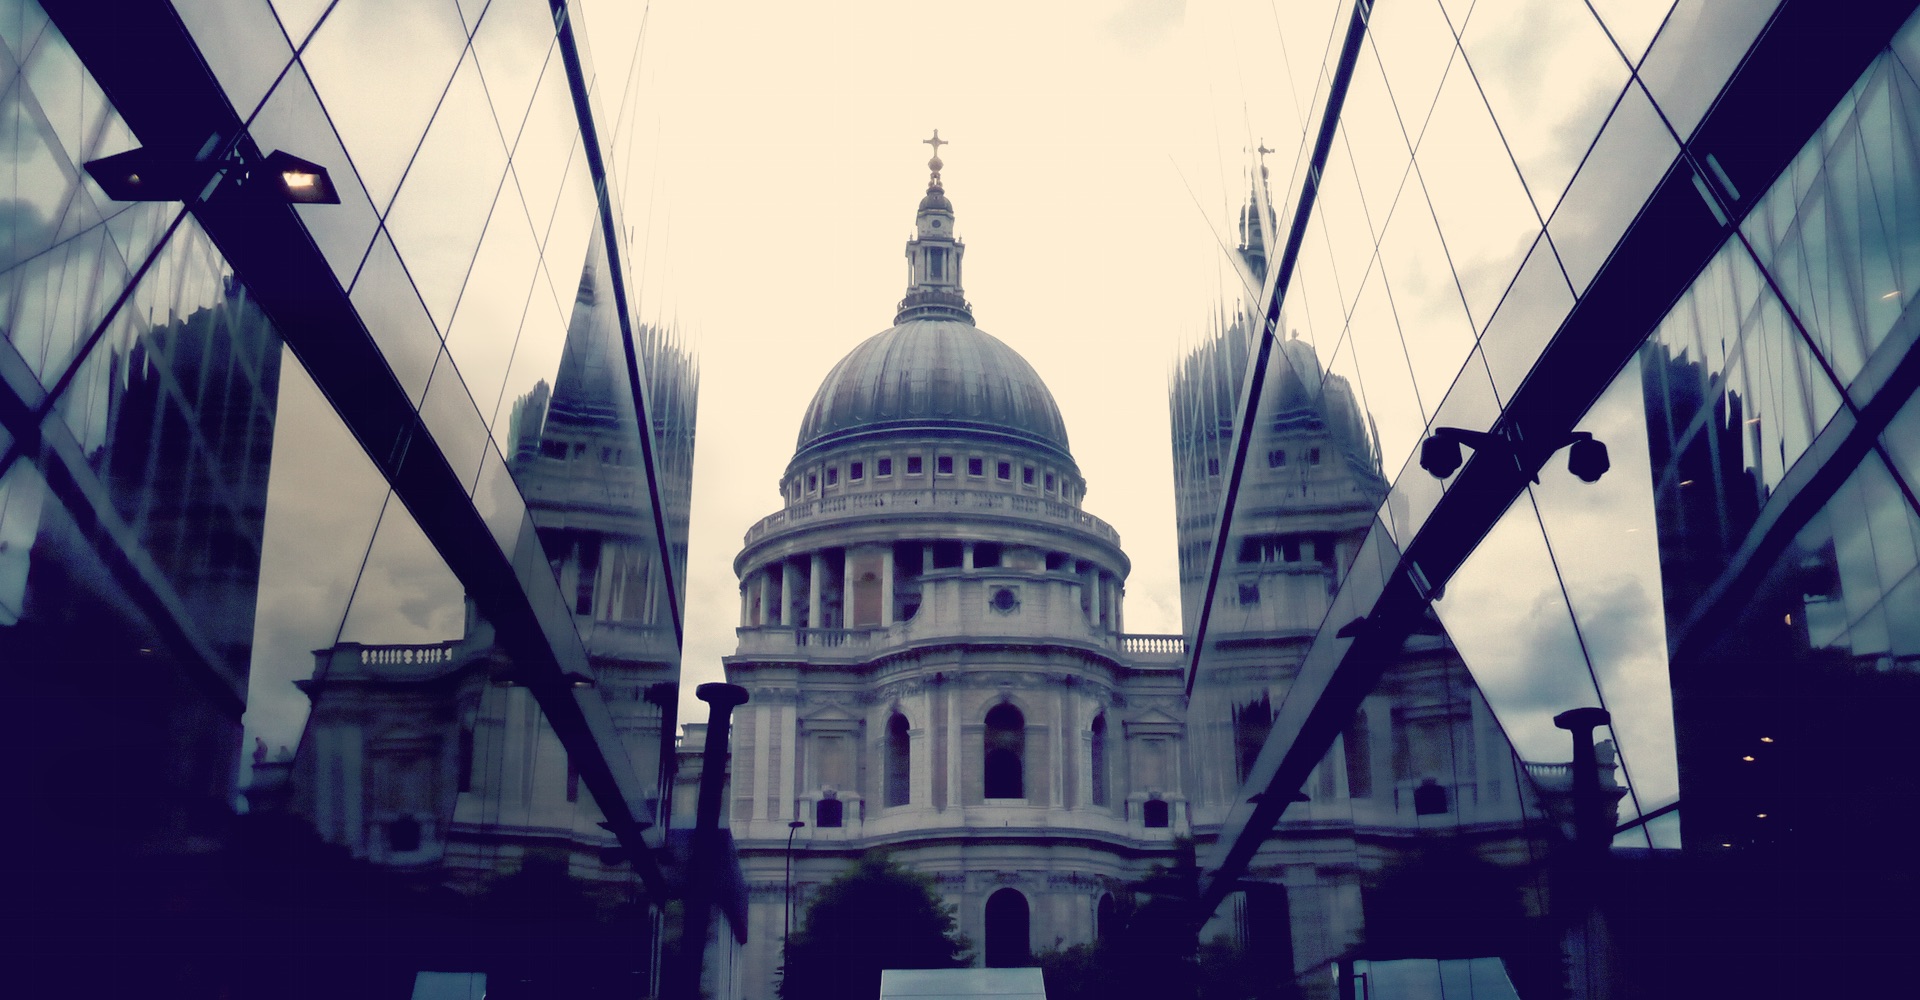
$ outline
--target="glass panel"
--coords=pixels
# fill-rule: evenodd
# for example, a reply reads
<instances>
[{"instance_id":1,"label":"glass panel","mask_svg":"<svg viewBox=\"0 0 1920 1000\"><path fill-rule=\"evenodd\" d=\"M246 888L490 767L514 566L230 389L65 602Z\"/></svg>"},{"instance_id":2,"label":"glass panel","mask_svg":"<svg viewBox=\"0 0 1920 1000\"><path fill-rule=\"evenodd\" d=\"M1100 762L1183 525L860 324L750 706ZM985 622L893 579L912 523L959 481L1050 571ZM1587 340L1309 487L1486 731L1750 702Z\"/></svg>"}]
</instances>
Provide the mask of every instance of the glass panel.
<instances>
[{"instance_id":1,"label":"glass panel","mask_svg":"<svg viewBox=\"0 0 1920 1000\"><path fill-rule=\"evenodd\" d=\"M1412 159L1409 148L1372 47L1363 45L1342 112L1340 137L1345 157L1353 162L1372 233L1378 239L1385 231Z\"/></svg>"},{"instance_id":2,"label":"glass panel","mask_svg":"<svg viewBox=\"0 0 1920 1000\"><path fill-rule=\"evenodd\" d=\"M1522 494L1448 582L1443 597L1434 602L1435 609L1520 758L1531 763L1565 762L1570 754L1569 734L1553 725L1554 715L1573 708L1602 705L1530 495Z\"/></svg>"},{"instance_id":3,"label":"glass panel","mask_svg":"<svg viewBox=\"0 0 1920 1000\"><path fill-rule=\"evenodd\" d=\"M494 114L510 144L519 137L535 88L550 57L558 60L554 24L550 9L538 3L504 3L490 9L473 35L472 45Z\"/></svg>"},{"instance_id":4,"label":"glass panel","mask_svg":"<svg viewBox=\"0 0 1920 1000\"><path fill-rule=\"evenodd\" d=\"M1497 131L1465 65L1457 63L1448 72L1434 110L1431 127L1414 153L1451 264L1476 327L1483 326L1539 231L1541 226Z\"/></svg>"},{"instance_id":5,"label":"glass panel","mask_svg":"<svg viewBox=\"0 0 1920 1000\"><path fill-rule=\"evenodd\" d=\"M1620 766L1635 794L1619 804L1621 823L1674 801L1679 796L1658 550L1642 376L1637 360L1626 367L1578 425L1606 446L1612 467L1597 483L1584 483L1568 472L1564 450L1543 469L1533 492L1585 649L1611 713Z\"/></svg>"},{"instance_id":6,"label":"glass panel","mask_svg":"<svg viewBox=\"0 0 1920 1000\"><path fill-rule=\"evenodd\" d=\"M1680 0L1674 6L1640 68L1640 78L1664 112L1672 128L1683 140L1689 138L1777 5L1778 0Z\"/></svg>"},{"instance_id":7,"label":"glass panel","mask_svg":"<svg viewBox=\"0 0 1920 1000\"><path fill-rule=\"evenodd\" d=\"M524 495L562 593L573 606L575 625L593 653L664 665L678 661L661 552L640 454L639 426L604 254L596 232L581 276L550 397L541 382L514 404L513 435L517 442L510 468ZM652 395L664 403L654 414L656 435L682 439L692 424L691 402L683 391L692 374L686 358L675 349L656 343L648 378ZM689 487L690 460L661 469L662 497L684 497ZM675 581L684 581L684 554L675 552ZM684 511L669 508L673 523L685 524ZM544 396L544 420L537 412Z\"/></svg>"},{"instance_id":8,"label":"glass panel","mask_svg":"<svg viewBox=\"0 0 1920 1000\"><path fill-rule=\"evenodd\" d=\"M270 760L298 745L310 706L309 697L294 685L314 675L314 651L332 646L339 638L341 624L389 492L386 482L292 353L285 352L281 364L282 380L272 442L274 461L267 485L264 539L261 550L260 589L253 627L253 652L245 720L247 736L265 741Z\"/></svg>"},{"instance_id":9,"label":"glass panel","mask_svg":"<svg viewBox=\"0 0 1920 1000\"><path fill-rule=\"evenodd\" d=\"M197 415L202 379L211 380L216 395L225 391L230 366L244 363L250 371L272 367L254 356L278 338L232 279L229 267L191 217L160 252L140 284L78 368L56 405L64 423L90 458L101 459L100 450L118 447L131 455L145 450L154 436L177 438L169 444L184 448L220 438L224 431L208 430L203 438L193 436L188 425L173 408ZM127 420L148 420L152 426L126 425Z\"/></svg>"},{"instance_id":10,"label":"glass panel","mask_svg":"<svg viewBox=\"0 0 1920 1000\"><path fill-rule=\"evenodd\" d=\"M63 35L55 29L43 32L29 49L16 49L10 54L17 59L28 87L39 100L37 111L44 115L45 123L72 164L79 164L100 154L93 152L104 136L109 137L115 151L136 145Z\"/></svg>"},{"instance_id":11,"label":"glass panel","mask_svg":"<svg viewBox=\"0 0 1920 1000\"><path fill-rule=\"evenodd\" d=\"M9 705L16 718L0 731L0 752L28 767L8 792L16 839L27 850L127 851L138 845L152 865L195 865L189 858L229 832L240 734L237 718L191 678L207 669L196 664L196 652L170 641L176 635L199 641L201 623L226 635L241 630L238 662L222 662L218 668L244 668L245 628L251 604L238 602L241 621L217 623L186 619L157 624L149 613L176 595L131 592L124 580L169 591L169 582L161 577L118 573L94 546L115 544L91 516L84 529L30 461L16 461L0 481L0 662L9 665ZM61 896L80 884L125 886L125 881L69 873L49 881L24 870L11 880L10 896L59 928L84 933L55 916L68 912ZM232 595L252 595L254 566L235 565L224 580ZM125 919L140 920L143 899L135 892L118 908ZM114 794L75 794L106 783ZM113 565L145 562L137 551ZM52 937L57 949L72 939Z\"/></svg>"},{"instance_id":12,"label":"glass panel","mask_svg":"<svg viewBox=\"0 0 1920 1000\"><path fill-rule=\"evenodd\" d=\"M1499 417L1499 407L1485 362L1477 348L1469 357L1429 427L1445 426L1484 431ZM1422 527L1443 493L1443 485L1418 465L1419 450L1416 446L1396 477L1387 505L1388 523L1399 543L1405 546Z\"/></svg>"},{"instance_id":13,"label":"glass panel","mask_svg":"<svg viewBox=\"0 0 1920 1000\"><path fill-rule=\"evenodd\" d=\"M530 534L532 526L527 514L525 501L496 449L487 447L473 496L476 506L501 550L512 559L524 528Z\"/></svg>"},{"instance_id":14,"label":"glass panel","mask_svg":"<svg viewBox=\"0 0 1920 1000\"><path fill-rule=\"evenodd\" d=\"M1843 384L1851 383L1903 314L1920 275L1920 197L1913 180L1920 175L1914 137L1920 134L1920 87L1885 56L1824 127L1820 141L1807 145L1742 226L1784 295Z\"/></svg>"},{"instance_id":15,"label":"glass panel","mask_svg":"<svg viewBox=\"0 0 1920 1000\"><path fill-rule=\"evenodd\" d=\"M496 410L518 335L527 311L529 294L541 263L516 185L504 184L499 193L447 337L447 346L483 413L490 418Z\"/></svg>"},{"instance_id":16,"label":"glass panel","mask_svg":"<svg viewBox=\"0 0 1920 1000\"><path fill-rule=\"evenodd\" d=\"M1310 223L1302 243L1287 294L1282 318L1287 337L1302 337L1319 350L1330 351L1337 346L1345 325L1345 311L1332 267L1323 227Z\"/></svg>"},{"instance_id":17,"label":"glass panel","mask_svg":"<svg viewBox=\"0 0 1920 1000\"><path fill-rule=\"evenodd\" d=\"M1582 294L1677 154L1678 147L1639 84L1630 83L1549 222L1549 231L1576 294Z\"/></svg>"},{"instance_id":18,"label":"glass panel","mask_svg":"<svg viewBox=\"0 0 1920 1000\"><path fill-rule=\"evenodd\" d=\"M1549 240L1543 235L1537 242L1480 340L1495 386L1503 399L1510 400L1572 307L1574 301Z\"/></svg>"},{"instance_id":19,"label":"glass panel","mask_svg":"<svg viewBox=\"0 0 1920 1000\"><path fill-rule=\"evenodd\" d=\"M302 60L354 162L374 206L383 211L391 201L459 62L467 38L456 8L450 3L392 5L378 0L339 0L302 53Z\"/></svg>"},{"instance_id":20,"label":"glass panel","mask_svg":"<svg viewBox=\"0 0 1920 1000\"><path fill-rule=\"evenodd\" d=\"M1750 260L1738 245L1728 244L1670 312L1642 352L1641 366L1649 405L1649 433L1661 522L1661 546L1669 620L1685 621L1694 600L1717 578L1759 516L1760 507L1783 473L1829 419L1850 420L1831 382L1815 367L1803 341L1786 328L1778 303L1766 293Z\"/></svg>"},{"instance_id":21,"label":"glass panel","mask_svg":"<svg viewBox=\"0 0 1920 1000\"><path fill-rule=\"evenodd\" d=\"M1768 289L1759 286L1761 278L1745 254L1734 256L1733 276L1735 284L1755 289L1753 293L1735 292L1740 298L1757 297L1759 306L1745 319L1738 344L1738 359L1729 358L1730 372L1724 384L1730 421L1745 412L1745 466L1755 474L1763 496L1771 492L1840 405L1840 395Z\"/></svg>"},{"instance_id":22,"label":"glass panel","mask_svg":"<svg viewBox=\"0 0 1920 1000\"><path fill-rule=\"evenodd\" d=\"M512 151L512 172L518 180L535 232L544 243L561 187L566 178L570 161L580 147L580 132L566 73L561 60L552 58L547 64L520 134L509 143Z\"/></svg>"},{"instance_id":23,"label":"glass panel","mask_svg":"<svg viewBox=\"0 0 1920 1000\"><path fill-rule=\"evenodd\" d=\"M555 371L559 369L561 355L568 329L545 271L537 269L503 387L488 421L496 448L510 457L536 445Z\"/></svg>"},{"instance_id":24,"label":"glass panel","mask_svg":"<svg viewBox=\"0 0 1920 1000\"><path fill-rule=\"evenodd\" d=\"M437 327L445 330L488 221L488 210L498 196L506 157L473 61L469 58L458 69L387 217L386 227Z\"/></svg>"},{"instance_id":25,"label":"glass panel","mask_svg":"<svg viewBox=\"0 0 1920 1000\"><path fill-rule=\"evenodd\" d=\"M354 582L351 599L339 633L341 643L408 646L433 645L459 640L465 633L465 591L403 503L390 493L381 512L364 565Z\"/></svg>"},{"instance_id":26,"label":"glass panel","mask_svg":"<svg viewBox=\"0 0 1920 1000\"><path fill-rule=\"evenodd\" d=\"M456 0L466 30L469 35L473 34L482 19L484 11L490 6L488 0ZM502 3L502 8L532 6L527 4Z\"/></svg>"},{"instance_id":27,"label":"glass panel","mask_svg":"<svg viewBox=\"0 0 1920 1000\"><path fill-rule=\"evenodd\" d=\"M470 496L479 472L482 453L486 445L486 428L465 385L446 352L442 352L419 410L421 418Z\"/></svg>"},{"instance_id":28,"label":"glass panel","mask_svg":"<svg viewBox=\"0 0 1920 1000\"><path fill-rule=\"evenodd\" d=\"M303 68L295 64L272 93L250 126L250 133L263 150L283 149L327 167L341 204L302 204L293 206L343 287L352 286L378 225L376 212L312 87Z\"/></svg>"},{"instance_id":29,"label":"glass panel","mask_svg":"<svg viewBox=\"0 0 1920 1000\"><path fill-rule=\"evenodd\" d=\"M7 339L43 385L52 386L74 361L85 341L153 244L159 229L179 212L178 206L158 203L124 207L110 204L78 167L84 160L132 148L136 144L56 29L41 26L39 8L29 3L7 27L32 41L24 70L14 61L21 49L0 49L0 164L0 188L10 196L0 207L0 318Z\"/></svg>"},{"instance_id":30,"label":"glass panel","mask_svg":"<svg viewBox=\"0 0 1920 1000\"><path fill-rule=\"evenodd\" d=\"M101 377L79 379L56 403L59 415L46 419L50 437L69 431L126 533L123 542L136 545L171 590L174 604L234 676L245 677L281 357L280 337L198 228L183 227L141 284L123 339L102 342L87 362Z\"/></svg>"},{"instance_id":31,"label":"glass panel","mask_svg":"<svg viewBox=\"0 0 1920 1000\"><path fill-rule=\"evenodd\" d=\"M1327 241L1343 316L1351 310L1373 258L1375 248L1370 225L1343 137L1336 135L1323 170L1313 224L1322 229Z\"/></svg>"},{"instance_id":32,"label":"glass panel","mask_svg":"<svg viewBox=\"0 0 1920 1000\"><path fill-rule=\"evenodd\" d=\"M556 287L563 288L568 276L588 257L589 229L596 240L600 238L599 204L582 146L576 142L573 159L569 166L566 181L555 208L550 226L542 235L543 258Z\"/></svg>"},{"instance_id":33,"label":"glass panel","mask_svg":"<svg viewBox=\"0 0 1920 1000\"><path fill-rule=\"evenodd\" d=\"M1628 70L1585 5L1548 0L1477 0L1470 22L1461 37L1461 45L1541 216L1550 214L1629 76Z\"/></svg>"},{"instance_id":34,"label":"glass panel","mask_svg":"<svg viewBox=\"0 0 1920 1000\"><path fill-rule=\"evenodd\" d=\"M267 0L181 0L173 4L204 58L243 121L250 117L293 56L281 27Z\"/></svg>"},{"instance_id":35,"label":"glass panel","mask_svg":"<svg viewBox=\"0 0 1920 1000\"><path fill-rule=\"evenodd\" d=\"M1911 486L1920 484L1920 396L1908 400L1889 423L1880 439L1880 444L1885 450L1899 476Z\"/></svg>"},{"instance_id":36,"label":"glass panel","mask_svg":"<svg viewBox=\"0 0 1920 1000\"><path fill-rule=\"evenodd\" d=\"M1360 381L1364 387L1365 409L1371 420L1379 454L1374 463L1394 468L1415 448L1427 419L1414 388L1401 330L1379 270L1371 272L1350 320L1349 339L1356 355Z\"/></svg>"},{"instance_id":37,"label":"glass panel","mask_svg":"<svg viewBox=\"0 0 1920 1000\"><path fill-rule=\"evenodd\" d=\"M317 24L320 17L329 7L331 0L270 0L286 34L297 48L305 44L308 36Z\"/></svg>"},{"instance_id":38,"label":"glass panel","mask_svg":"<svg viewBox=\"0 0 1920 1000\"><path fill-rule=\"evenodd\" d=\"M421 399L440 349L440 337L385 233L380 234L351 292L353 304L411 401Z\"/></svg>"},{"instance_id":39,"label":"glass panel","mask_svg":"<svg viewBox=\"0 0 1920 1000\"><path fill-rule=\"evenodd\" d=\"M1382 6L1369 20L1369 35L1385 73L1387 85L1409 141L1418 145L1449 63L1457 51L1454 34L1435 0L1407 0Z\"/></svg>"},{"instance_id":40,"label":"glass panel","mask_svg":"<svg viewBox=\"0 0 1920 1000\"><path fill-rule=\"evenodd\" d=\"M1637 64L1673 5L1673 0L1590 0L1592 6L1599 15L1611 37L1629 63Z\"/></svg>"},{"instance_id":41,"label":"glass panel","mask_svg":"<svg viewBox=\"0 0 1920 1000\"><path fill-rule=\"evenodd\" d=\"M1423 412L1431 413L1454 380L1466 355L1474 348L1475 331L1463 306L1460 290L1450 267L1423 189L1416 176L1411 178L1380 246L1380 263L1397 318L1408 333L1404 341Z\"/></svg>"},{"instance_id":42,"label":"glass panel","mask_svg":"<svg viewBox=\"0 0 1920 1000\"><path fill-rule=\"evenodd\" d=\"M1859 847L1859 831L1902 821L1916 785L1897 763L1910 740L1909 710L1920 690L1911 623L1920 617L1920 589L1911 570L1889 579L1920 559L1915 540L1920 521L1871 452L1830 501L1789 540L1750 595L1743 593L1730 622L1709 643L1682 647L1674 667L1676 726L1690 766L1682 777L1687 845L1755 852L1795 865ZM1896 902L1900 879L1871 878L1850 884L1831 912L1866 916ZM1885 872L1890 861L1877 853L1863 861L1868 871ZM1864 899L1873 910L1855 910L1852 902ZM1857 922L1848 933L1871 933ZM1793 793L1818 787L1818 795ZM1890 785L1900 798L1885 798Z\"/></svg>"}]
</instances>

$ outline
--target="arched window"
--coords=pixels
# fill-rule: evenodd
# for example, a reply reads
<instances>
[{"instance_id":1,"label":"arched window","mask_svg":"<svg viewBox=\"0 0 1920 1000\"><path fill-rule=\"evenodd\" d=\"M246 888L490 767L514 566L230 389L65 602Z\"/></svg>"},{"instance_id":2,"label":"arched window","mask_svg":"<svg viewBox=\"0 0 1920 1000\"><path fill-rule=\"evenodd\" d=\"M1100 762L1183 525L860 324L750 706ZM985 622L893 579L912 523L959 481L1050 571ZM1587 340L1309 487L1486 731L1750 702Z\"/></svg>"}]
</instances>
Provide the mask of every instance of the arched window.
<instances>
[{"instance_id":1,"label":"arched window","mask_svg":"<svg viewBox=\"0 0 1920 1000\"><path fill-rule=\"evenodd\" d=\"M1111 893L1103 893L1097 905L1096 918L1096 937L1101 940L1109 940L1119 930L1118 921L1117 905Z\"/></svg>"},{"instance_id":2,"label":"arched window","mask_svg":"<svg viewBox=\"0 0 1920 1000\"><path fill-rule=\"evenodd\" d=\"M907 805L910 801L911 762L910 729L908 721L902 713L895 712L888 721L885 760L885 804L889 806Z\"/></svg>"},{"instance_id":3,"label":"arched window","mask_svg":"<svg viewBox=\"0 0 1920 1000\"><path fill-rule=\"evenodd\" d=\"M1031 964L1029 906L1023 895L1015 889L1003 888L990 896L985 906L985 965L989 968L1004 968L1023 967Z\"/></svg>"},{"instance_id":4,"label":"arched window","mask_svg":"<svg viewBox=\"0 0 1920 1000\"><path fill-rule=\"evenodd\" d=\"M986 714L985 721L985 750L984 773L985 797L992 799L1024 799L1023 764L1025 744L1024 719L1019 710L1010 704L999 704Z\"/></svg>"},{"instance_id":5,"label":"arched window","mask_svg":"<svg viewBox=\"0 0 1920 1000\"><path fill-rule=\"evenodd\" d=\"M1143 803L1142 814L1144 826L1148 828L1168 828L1170 819L1170 806L1164 799L1149 799Z\"/></svg>"},{"instance_id":6,"label":"arched window","mask_svg":"<svg viewBox=\"0 0 1920 1000\"><path fill-rule=\"evenodd\" d=\"M1091 799L1093 806L1108 806L1107 757L1107 725L1104 713L1095 717L1091 727L1090 755L1091 771Z\"/></svg>"},{"instance_id":7,"label":"arched window","mask_svg":"<svg viewBox=\"0 0 1920 1000\"><path fill-rule=\"evenodd\" d=\"M1367 717L1363 709L1355 715L1344 735L1344 751L1348 782L1348 793L1351 798L1366 798L1372 794L1372 770L1370 736Z\"/></svg>"},{"instance_id":8,"label":"arched window","mask_svg":"<svg viewBox=\"0 0 1920 1000\"><path fill-rule=\"evenodd\" d=\"M1269 694L1263 691L1260 698L1232 708L1232 720L1236 751L1236 762L1238 781L1245 782L1272 729L1274 715Z\"/></svg>"},{"instance_id":9,"label":"arched window","mask_svg":"<svg viewBox=\"0 0 1920 1000\"><path fill-rule=\"evenodd\" d=\"M816 827L821 828L839 828L843 826L844 806L837 798L823 798L817 803L816 816Z\"/></svg>"}]
</instances>

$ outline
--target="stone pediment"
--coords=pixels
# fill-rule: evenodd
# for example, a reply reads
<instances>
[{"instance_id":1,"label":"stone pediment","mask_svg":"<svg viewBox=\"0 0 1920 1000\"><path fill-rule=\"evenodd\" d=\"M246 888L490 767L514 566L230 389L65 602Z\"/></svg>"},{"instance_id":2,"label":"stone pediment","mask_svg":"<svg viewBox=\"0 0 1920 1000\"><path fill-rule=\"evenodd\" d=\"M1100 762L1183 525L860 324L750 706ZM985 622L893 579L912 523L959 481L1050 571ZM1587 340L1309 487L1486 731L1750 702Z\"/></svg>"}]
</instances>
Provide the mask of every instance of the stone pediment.
<instances>
[{"instance_id":1,"label":"stone pediment","mask_svg":"<svg viewBox=\"0 0 1920 1000\"><path fill-rule=\"evenodd\" d=\"M824 723L856 723L862 720L862 715L839 703L829 703L804 708L801 714L801 719L812 726Z\"/></svg>"},{"instance_id":2,"label":"stone pediment","mask_svg":"<svg viewBox=\"0 0 1920 1000\"><path fill-rule=\"evenodd\" d=\"M1141 725L1184 725L1184 719L1174 715L1161 708L1150 708L1128 720L1130 724Z\"/></svg>"}]
</instances>

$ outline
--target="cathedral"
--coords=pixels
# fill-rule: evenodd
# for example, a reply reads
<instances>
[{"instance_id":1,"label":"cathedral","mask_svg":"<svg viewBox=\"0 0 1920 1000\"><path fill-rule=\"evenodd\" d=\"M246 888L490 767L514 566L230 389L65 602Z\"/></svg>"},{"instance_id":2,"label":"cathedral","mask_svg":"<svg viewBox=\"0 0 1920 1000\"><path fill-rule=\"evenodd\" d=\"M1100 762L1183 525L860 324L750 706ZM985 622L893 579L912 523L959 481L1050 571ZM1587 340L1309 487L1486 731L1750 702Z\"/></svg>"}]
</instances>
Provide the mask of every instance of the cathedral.
<instances>
[{"instance_id":1,"label":"cathedral","mask_svg":"<svg viewBox=\"0 0 1920 1000\"><path fill-rule=\"evenodd\" d=\"M1039 375L1017 352L975 326L962 284L963 245L941 177L938 136L907 252L911 279L891 327L861 343L829 370L801 419L794 454L778 483L784 506L751 527L734 565L740 584L739 651L725 660L727 679L751 693L733 717L728 818L747 888L749 939L736 967L742 996L772 996L785 929L801 925L809 895L867 849L886 848L901 865L931 875L985 967L1030 965L1041 952L1095 941L1132 883L1176 859L1178 844L1217 840L1300 664L1388 491L1372 426L1346 379L1324 370L1312 345L1290 338L1260 404L1261 421L1216 591L1206 668L1189 686L1187 638L1127 633L1123 603L1129 561L1114 530L1082 507L1088 486L1072 456L1064 418ZM1445 826L1478 864L1519 867L1534 853L1528 838L1547 820L1535 785L1565 784L1564 773L1519 762L1438 626L1409 643L1255 860L1243 888L1201 933L1255 954L1278 977L1335 987L1338 963L1363 945L1364 885L1407 864L1421 836ZM1254 326L1243 307L1178 366L1171 395L1183 589L1189 637L1205 590L1234 418ZM1257 286L1272 225L1251 197L1241 220L1240 257ZM676 816L688 816L699 762L695 725L683 745ZM1418 927L1398 941L1376 932L1369 954L1424 947Z\"/></svg>"},{"instance_id":2,"label":"cathedral","mask_svg":"<svg viewBox=\"0 0 1920 1000\"><path fill-rule=\"evenodd\" d=\"M779 964L791 842L794 919L802 914L808 888L829 881L865 850L885 846L901 864L932 875L986 966L1025 966L1037 950L1090 941L1113 894L1170 856L1191 825L1183 755L1182 641L1124 632L1124 593L1130 564L1114 529L1081 507L1088 487L1070 449L1065 420L1043 380L1017 352L976 326L962 286L964 247L942 180L938 138L907 250L911 279L891 326L857 346L828 372L801 419L795 452L779 483L784 506L751 527L735 564L742 593L738 653L725 659L727 678L752 694L734 716L728 817L748 889L750 938L741 968L744 996L764 996Z\"/></svg>"}]
</instances>

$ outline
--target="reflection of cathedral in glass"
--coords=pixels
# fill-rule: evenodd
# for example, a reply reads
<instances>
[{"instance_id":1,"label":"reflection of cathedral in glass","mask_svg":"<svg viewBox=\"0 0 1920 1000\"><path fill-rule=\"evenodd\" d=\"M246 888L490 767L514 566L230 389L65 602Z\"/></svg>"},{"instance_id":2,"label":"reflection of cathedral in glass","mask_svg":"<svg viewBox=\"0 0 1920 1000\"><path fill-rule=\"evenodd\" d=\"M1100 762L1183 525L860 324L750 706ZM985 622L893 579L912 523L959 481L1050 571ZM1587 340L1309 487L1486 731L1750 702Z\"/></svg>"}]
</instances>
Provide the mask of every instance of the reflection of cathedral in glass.
<instances>
[{"instance_id":1,"label":"reflection of cathedral in glass","mask_svg":"<svg viewBox=\"0 0 1920 1000\"><path fill-rule=\"evenodd\" d=\"M1203 847L1222 834L1305 660L1388 495L1377 435L1348 378L1324 369L1315 346L1294 330L1275 344L1234 495L1231 524L1216 572L1213 565L1220 509L1233 477L1241 401L1258 322L1250 296L1217 312L1212 336L1178 361L1170 391L1181 582L1187 634L1193 636L1213 580L1202 667L1192 681L1186 713L1194 837ZM1458 863L1525 871L1541 850L1543 792L1556 818L1565 819L1568 765L1520 763L1447 636L1435 622L1407 641L1249 864L1241 902L1230 909L1238 941L1279 961L1308 982L1327 981L1327 970L1365 941L1374 960L1427 957L1441 940L1475 918L1456 911L1454 930L1419 921L1388 928L1380 909L1396 892L1412 892L1411 906L1441 911L1455 904L1419 885L1422 866ZM1257 291L1267 265L1261 197L1250 196L1240 215L1242 282ZM1436 861L1414 836L1439 827L1454 830L1456 857ZM1538 898L1523 909L1536 920L1542 914ZM1613 784L1610 764L1600 780Z\"/></svg>"},{"instance_id":2,"label":"reflection of cathedral in glass","mask_svg":"<svg viewBox=\"0 0 1920 1000\"><path fill-rule=\"evenodd\" d=\"M528 690L516 682L514 664L469 600L465 636L432 646L385 646L345 643L317 652L314 677L302 683L314 708L290 773L290 806L313 821L324 837L377 862L438 873L433 876L470 893L494 887L501 876L551 863L615 901L635 882L635 872L608 852L617 846L577 769ZM590 674L571 679L603 697L633 772L646 783L644 808L658 810L671 765L679 649L673 623L683 572L698 372L670 331L644 325L632 335L646 374L653 440L641 441L604 252L596 229L575 297L557 372L511 403L508 468L523 496L542 554L518 553L555 576L588 659ZM658 494L651 493L644 458L650 448L659 477ZM273 764L255 789L273 786Z\"/></svg>"}]
</instances>

